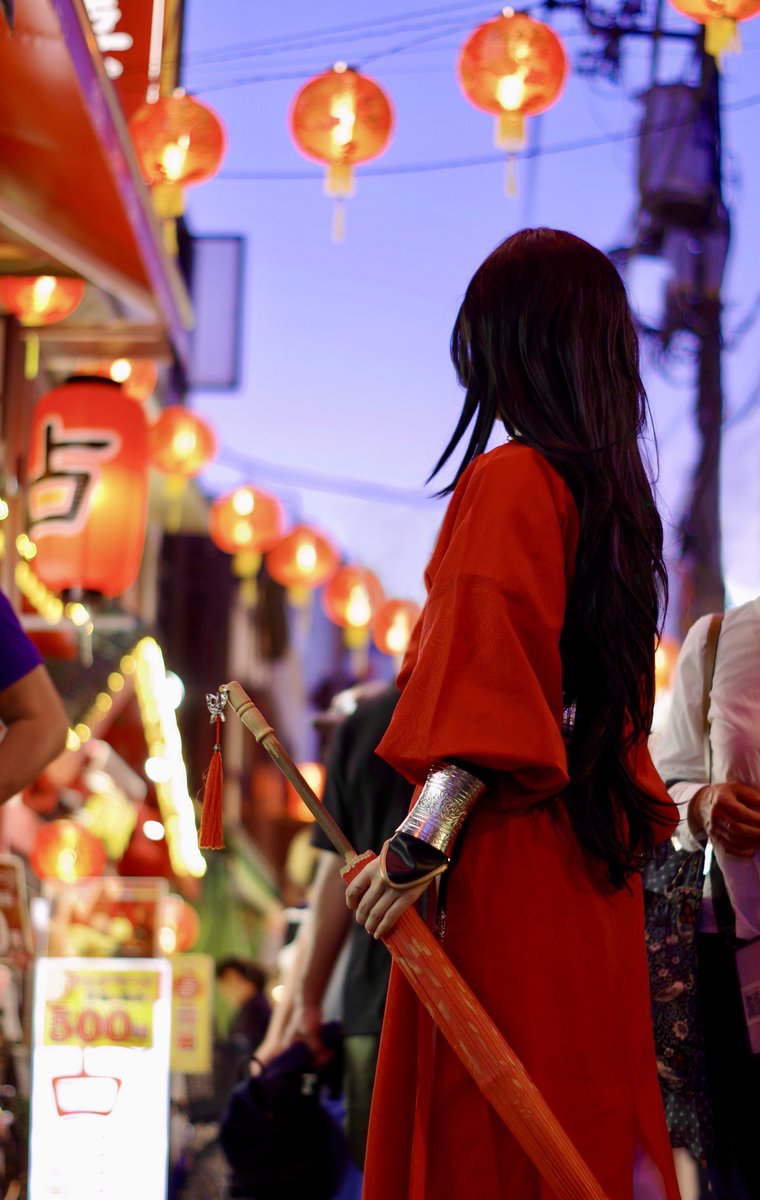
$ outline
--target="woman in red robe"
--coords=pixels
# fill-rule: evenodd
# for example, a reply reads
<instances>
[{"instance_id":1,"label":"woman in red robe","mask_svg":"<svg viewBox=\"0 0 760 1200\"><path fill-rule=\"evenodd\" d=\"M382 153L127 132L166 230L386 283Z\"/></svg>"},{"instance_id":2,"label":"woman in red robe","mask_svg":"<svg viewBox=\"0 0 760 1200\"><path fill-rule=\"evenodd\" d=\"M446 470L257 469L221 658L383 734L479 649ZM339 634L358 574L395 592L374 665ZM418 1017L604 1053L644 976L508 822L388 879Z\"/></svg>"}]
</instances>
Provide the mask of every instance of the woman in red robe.
<instances>
[{"instance_id":1,"label":"woman in red robe","mask_svg":"<svg viewBox=\"0 0 760 1200\"><path fill-rule=\"evenodd\" d=\"M371 934L384 935L438 873L437 928L449 956L519 1057L611 1200L679 1200L656 1072L650 1012L640 865L655 843L671 834L677 815L645 749L654 691L654 647L665 584L661 527L638 442L646 421L646 399L638 368L638 344L622 282L609 259L580 239L552 230L526 230L506 240L482 265L468 288L452 337L452 353L466 396L461 419L435 471L447 461L474 417L474 426L426 577L428 599L398 680L403 693L379 753L418 787L410 815L385 849L349 886L346 899ZM552 1190L490 1106L398 972L393 970L375 1087L365 1177L364 1200L552 1200ZM450 781L468 783L465 822L452 847ZM502 420L510 441L484 453L495 420Z\"/></svg>"}]
</instances>

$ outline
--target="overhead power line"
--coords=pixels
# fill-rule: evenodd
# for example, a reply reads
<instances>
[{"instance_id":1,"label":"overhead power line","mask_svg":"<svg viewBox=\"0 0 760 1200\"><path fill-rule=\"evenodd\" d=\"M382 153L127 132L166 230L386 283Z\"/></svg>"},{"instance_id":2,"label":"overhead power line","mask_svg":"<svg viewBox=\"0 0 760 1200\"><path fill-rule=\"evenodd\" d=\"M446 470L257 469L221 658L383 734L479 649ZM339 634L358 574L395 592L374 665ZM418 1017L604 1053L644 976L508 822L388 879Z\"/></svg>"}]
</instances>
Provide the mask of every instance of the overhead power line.
<instances>
[{"instance_id":1,"label":"overhead power line","mask_svg":"<svg viewBox=\"0 0 760 1200\"><path fill-rule=\"evenodd\" d=\"M238 471L248 479L264 479L287 486L394 505L419 506L429 505L436 497L432 494L413 489L407 489L345 477L288 467L247 456L226 448L222 448L217 461Z\"/></svg>"}]
</instances>

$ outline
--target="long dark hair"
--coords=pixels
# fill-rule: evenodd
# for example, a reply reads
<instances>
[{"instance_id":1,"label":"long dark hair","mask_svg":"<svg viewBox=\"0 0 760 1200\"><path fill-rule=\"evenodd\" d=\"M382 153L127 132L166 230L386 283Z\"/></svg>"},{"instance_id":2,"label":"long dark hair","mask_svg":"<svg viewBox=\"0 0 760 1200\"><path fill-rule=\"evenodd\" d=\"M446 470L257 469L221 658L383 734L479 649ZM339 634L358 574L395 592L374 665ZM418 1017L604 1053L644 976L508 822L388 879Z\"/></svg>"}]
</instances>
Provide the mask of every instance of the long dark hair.
<instances>
[{"instance_id":1,"label":"long dark hair","mask_svg":"<svg viewBox=\"0 0 760 1200\"><path fill-rule=\"evenodd\" d=\"M509 437L538 451L568 483L581 517L574 586L568 601L561 643L564 702L576 710L569 750L570 785L566 797L573 828L588 853L607 864L612 885L621 887L653 846L652 822L662 815L661 803L639 788L629 769L629 750L648 736L654 699L654 648L668 587L662 552L662 528L639 440L646 426L648 405L639 370L639 346L624 286L612 262L601 252L569 233L542 228L523 230L502 242L477 271L468 288L452 333L451 355L466 396L459 422L431 477L440 472L475 419L466 450L454 480L441 494L449 494L468 464L485 449L496 420L502 420Z\"/></svg>"}]
</instances>

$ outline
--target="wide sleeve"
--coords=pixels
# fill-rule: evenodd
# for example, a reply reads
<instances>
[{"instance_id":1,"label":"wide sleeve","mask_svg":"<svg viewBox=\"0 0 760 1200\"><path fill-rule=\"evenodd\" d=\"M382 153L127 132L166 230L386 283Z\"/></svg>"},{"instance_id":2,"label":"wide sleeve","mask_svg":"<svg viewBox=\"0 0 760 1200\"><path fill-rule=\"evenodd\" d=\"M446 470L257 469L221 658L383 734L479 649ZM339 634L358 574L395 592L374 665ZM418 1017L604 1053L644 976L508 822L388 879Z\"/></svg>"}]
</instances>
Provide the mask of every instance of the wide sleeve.
<instances>
[{"instance_id":1,"label":"wide sleeve","mask_svg":"<svg viewBox=\"0 0 760 1200\"><path fill-rule=\"evenodd\" d=\"M412 657L406 660L399 682L404 688L389 729L377 752L413 783L422 783L432 762L453 759L509 775L519 790L543 797L555 794L567 784L566 755L561 735L562 675L560 648L568 582L574 560L578 519L573 500L564 482L536 452L514 443L477 460L455 490L428 572L429 595L419 624Z\"/></svg>"}]
</instances>

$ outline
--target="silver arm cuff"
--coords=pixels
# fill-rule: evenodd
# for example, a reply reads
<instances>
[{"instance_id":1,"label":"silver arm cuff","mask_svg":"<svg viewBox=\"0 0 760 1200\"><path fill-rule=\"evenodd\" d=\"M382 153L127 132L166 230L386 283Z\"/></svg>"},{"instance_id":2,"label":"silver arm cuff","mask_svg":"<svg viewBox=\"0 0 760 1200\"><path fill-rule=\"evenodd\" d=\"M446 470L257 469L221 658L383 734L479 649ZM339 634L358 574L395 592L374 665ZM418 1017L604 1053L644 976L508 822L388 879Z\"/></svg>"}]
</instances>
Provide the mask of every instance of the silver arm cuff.
<instances>
[{"instance_id":1,"label":"silver arm cuff","mask_svg":"<svg viewBox=\"0 0 760 1200\"><path fill-rule=\"evenodd\" d=\"M450 857L451 848L466 818L485 789L485 784L464 769L448 763L440 763L431 767L419 797L410 812L397 830L419 839Z\"/></svg>"}]
</instances>

